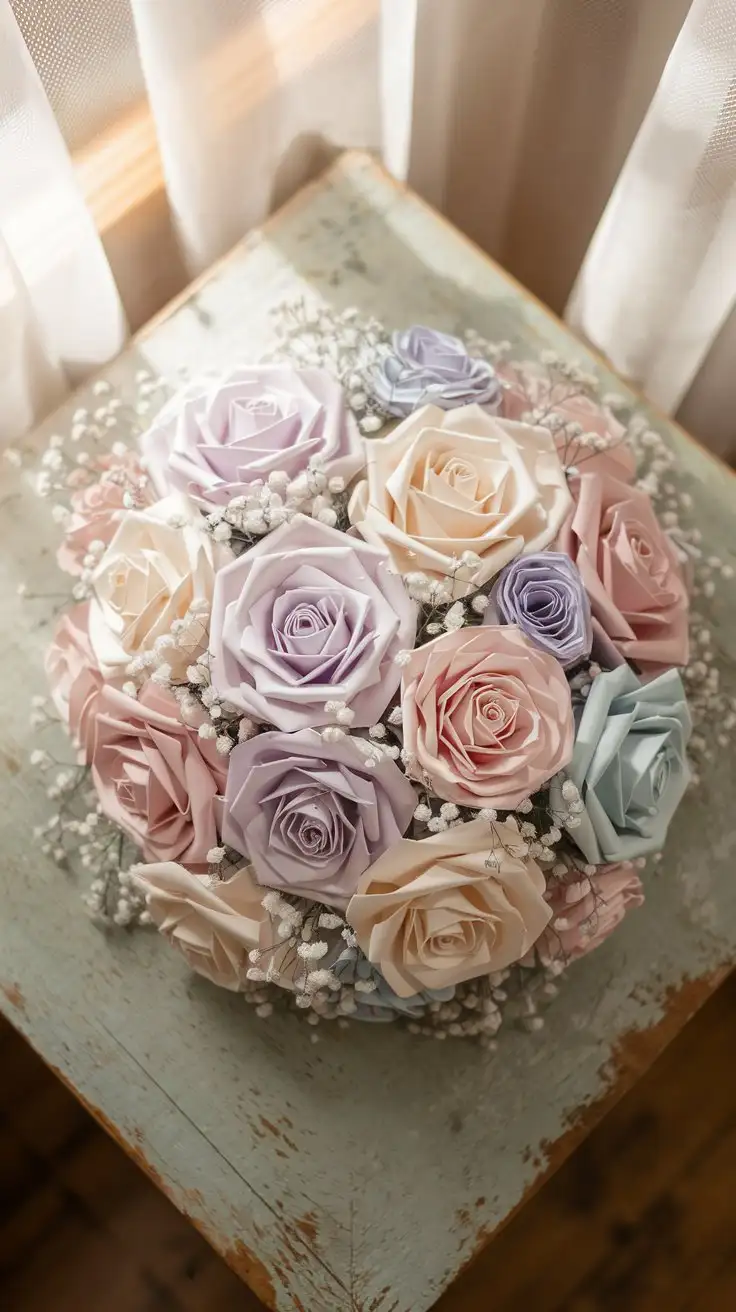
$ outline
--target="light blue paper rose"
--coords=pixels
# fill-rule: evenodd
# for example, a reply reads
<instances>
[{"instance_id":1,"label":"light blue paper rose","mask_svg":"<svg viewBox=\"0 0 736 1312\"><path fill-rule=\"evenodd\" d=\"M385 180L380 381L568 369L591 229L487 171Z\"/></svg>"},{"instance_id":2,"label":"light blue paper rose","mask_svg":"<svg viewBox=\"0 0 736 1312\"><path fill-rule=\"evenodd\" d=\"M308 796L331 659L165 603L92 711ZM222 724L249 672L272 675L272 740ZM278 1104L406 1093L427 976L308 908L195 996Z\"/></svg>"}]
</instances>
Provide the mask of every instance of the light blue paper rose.
<instances>
[{"instance_id":1,"label":"light blue paper rose","mask_svg":"<svg viewBox=\"0 0 736 1312\"><path fill-rule=\"evenodd\" d=\"M461 339L424 326L416 325L393 334L391 350L382 360L373 378L373 392L385 412L398 417L406 417L422 405L433 404L447 411L476 402L495 414L500 410L504 389L489 362L470 356Z\"/></svg>"},{"instance_id":2,"label":"light blue paper rose","mask_svg":"<svg viewBox=\"0 0 736 1312\"><path fill-rule=\"evenodd\" d=\"M344 984L354 984L358 982L372 982L376 987L370 992L355 991L356 1012L350 1014L356 1019L372 1022L388 1022L398 1018L419 1019L432 1001L443 1002L451 1001L455 993L454 986L433 990L427 990L408 997L401 997L395 993L378 969L369 962L358 948L345 946L330 969Z\"/></svg>"},{"instance_id":3,"label":"light blue paper rose","mask_svg":"<svg viewBox=\"0 0 736 1312\"><path fill-rule=\"evenodd\" d=\"M681 677L674 668L643 685L627 664L596 677L587 700L576 710L577 728L573 757L564 774L578 787L584 809L579 813L580 825L569 829L571 837L591 864L617 863L656 851L663 846L669 823L687 787L690 775L685 753L692 726ZM566 811L560 777L551 784L550 804L555 811Z\"/></svg>"}]
</instances>

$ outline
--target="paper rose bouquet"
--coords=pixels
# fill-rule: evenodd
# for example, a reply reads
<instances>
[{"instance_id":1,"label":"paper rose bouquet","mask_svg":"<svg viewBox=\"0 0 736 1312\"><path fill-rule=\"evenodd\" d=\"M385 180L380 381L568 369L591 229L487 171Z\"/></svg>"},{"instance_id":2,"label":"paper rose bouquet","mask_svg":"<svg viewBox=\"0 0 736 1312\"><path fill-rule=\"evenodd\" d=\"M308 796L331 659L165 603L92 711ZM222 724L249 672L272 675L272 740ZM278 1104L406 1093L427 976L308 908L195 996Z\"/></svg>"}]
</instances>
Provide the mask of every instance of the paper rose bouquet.
<instances>
[{"instance_id":1,"label":"paper rose bouquet","mask_svg":"<svg viewBox=\"0 0 736 1312\"><path fill-rule=\"evenodd\" d=\"M103 441L114 400L101 402L96 444L79 459L53 446L44 461L42 492L65 492L59 565L74 577L75 604L59 619L46 662L53 701L78 749L78 764L49 790L65 803L46 829L45 842L63 860L73 844L94 877L88 899L95 914L121 925L152 922L195 971L222 987L244 992L265 1016L280 996L318 1018L406 1019L418 1030L492 1038L508 1005L535 1026L538 994L568 963L599 945L644 898L639 868L659 848L688 782L689 713L679 669L689 661L684 535L672 518L660 524L629 438L652 447L652 435L623 425L596 397L596 381L560 361L512 364L503 348L417 326L392 336L351 312L326 324L303 310L288 318L278 362L241 367L175 395L130 447Z\"/></svg>"}]
</instances>

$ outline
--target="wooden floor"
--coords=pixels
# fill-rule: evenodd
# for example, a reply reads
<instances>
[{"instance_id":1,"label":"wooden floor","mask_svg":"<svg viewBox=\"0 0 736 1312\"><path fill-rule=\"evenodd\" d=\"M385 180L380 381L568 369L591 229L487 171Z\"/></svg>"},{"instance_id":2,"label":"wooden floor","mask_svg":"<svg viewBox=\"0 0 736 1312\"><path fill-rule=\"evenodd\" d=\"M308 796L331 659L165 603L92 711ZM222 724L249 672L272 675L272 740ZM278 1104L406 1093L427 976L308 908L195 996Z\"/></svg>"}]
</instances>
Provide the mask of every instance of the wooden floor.
<instances>
[{"instance_id":1,"label":"wooden floor","mask_svg":"<svg viewBox=\"0 0 736 1312\"><path fill-rule=\"evenodd\" d=\"M437 1305L437 1312L727 1312L736 1307L736 975L728 981L632 1092ZM89 1117L10 1028L0 1021L0 1307L3 1312L259 1312L260 1305L186 1222Z\"/></svg>"}]
</instances>

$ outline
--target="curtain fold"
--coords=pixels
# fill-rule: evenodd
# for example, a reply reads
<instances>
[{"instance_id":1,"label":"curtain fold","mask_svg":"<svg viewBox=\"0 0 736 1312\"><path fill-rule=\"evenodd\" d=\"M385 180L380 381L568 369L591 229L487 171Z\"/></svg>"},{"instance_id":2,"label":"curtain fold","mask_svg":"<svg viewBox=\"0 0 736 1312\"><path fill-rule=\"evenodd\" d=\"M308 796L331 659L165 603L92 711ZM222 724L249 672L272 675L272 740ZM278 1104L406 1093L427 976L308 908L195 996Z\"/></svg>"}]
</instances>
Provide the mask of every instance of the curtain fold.
<instances>
[{"instance_id":1,"label":"curtain fold","mask_svg":"<svg viewBox=\"0 0 736 1312\"><path fill-rule=\"evenodd\" d=\"M668 410L675 409L689 388L736 302L736 10L733 0L696 0L675 44L651 104L585 258L567 311L569 321L609 357L617 369L641 385L650 397Z\"/></svg>"},{"instance_id":2,"label":"curtain fold","mask_svg":"<svg viewBox=\"0 0 736 1312\"><path fill-rule=\"evenodd\" d=\"M734 205L736 170L736 0L433 0L73 0L47 0L41 25L33 0L13 0L29 45L20 36L9 0L0 0L0 439L7 442L32 423L78 378L120 349L126 330L117 290L91 217L85 207L58 122L77 145L88 100L95 126L105 122L104 87L110 86L110 112L119 115L128 93L137 95L136 113L152 116L181 258L189 273L201 271L346 146L368 147L556 311L568 304L569 320L667 409L679 406L696 433L736 456L736 376L728 364L735 327Z\"/></svg>"},{"instance_id":3,"label":"curtain fold","mask_svg":"<svg viewBox=\"0 0 736 1312\"><path fill-rule=\"evenodd\" d=\"M0 4L0 344L0 443L13 442L87 372L115 354L125 340L126 328L118 294L94 224L78 189L73 166L34 65L6 0Z\"/></svg>"},{"instance_id":4,"label":"curtain fold","mask_svg":"<svg viewBox=\"0 0 736 1312\"><path fill-rule=\"evenodd\" d=\"M369 0L190 0L131 0L144 76L155 120L170 200L190 272L203 270L344 146L380 146L376 4Z\"/></svg>"}]
</instances>

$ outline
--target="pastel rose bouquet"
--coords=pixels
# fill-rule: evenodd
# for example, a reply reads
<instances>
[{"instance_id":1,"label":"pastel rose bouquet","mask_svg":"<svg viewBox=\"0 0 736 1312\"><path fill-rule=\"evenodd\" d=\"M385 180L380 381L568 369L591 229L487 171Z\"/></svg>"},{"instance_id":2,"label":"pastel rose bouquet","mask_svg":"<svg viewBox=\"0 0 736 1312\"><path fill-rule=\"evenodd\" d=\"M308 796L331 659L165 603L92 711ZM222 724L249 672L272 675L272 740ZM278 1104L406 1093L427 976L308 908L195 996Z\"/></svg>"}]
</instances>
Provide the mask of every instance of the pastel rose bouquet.
<instances>
[{"instance_id":1,"label":"pastel rose bouquet","mask_svg":"<svg viewBox=\"0 0 736 1312\"><path fill-rule=\"evenodd\" d=\"M42 491L66 491L58 564L74 577L74 606L58 620L46 663L53 704L78 748L78 763L58 786L65 803L47 829L46 844L63 860L74 843L94 876L88 900L94 914L122 925L153 922L197 974L249 997L264 1016L281 995L318 1018L405 1019L416 1030L493 1037L515 987L527 1019L537 1011L524 979L547 980L603 942L643 898L639 868L660 846L689 779L686 751L692 723L679 670L688 660L688 599L677 536L660 525L624 424L597 398L596 381L561 361L512 363L490 344L417 325L389 336L370 328L362 355L355 313L336 321L325 368L289 338L286 357L190 386L166 403L132 450L120 444L75 463L47 460ZM350 367L340 368L342 338L349 344ZM84 799L81 815L65 805L69 795Z\"/></svg>"}]
</instances>

